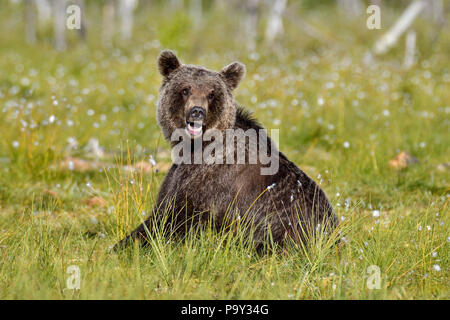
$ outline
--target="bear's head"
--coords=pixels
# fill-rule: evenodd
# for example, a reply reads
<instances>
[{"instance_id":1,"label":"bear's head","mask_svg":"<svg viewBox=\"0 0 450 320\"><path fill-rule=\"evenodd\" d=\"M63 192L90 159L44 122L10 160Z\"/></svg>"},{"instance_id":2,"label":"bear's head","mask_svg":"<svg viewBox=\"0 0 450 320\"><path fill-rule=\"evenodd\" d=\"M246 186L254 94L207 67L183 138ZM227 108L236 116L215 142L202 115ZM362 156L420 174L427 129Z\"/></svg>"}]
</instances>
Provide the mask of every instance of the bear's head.
<instances>
[{"instance_id":1,"label":"bear's head","mask_svg":"<svg viewBox=\"0 0 450 320\"><path fill-rule=\"evenodd\" d=\"M212 71L200 66L182 64L171 50L165 50L158 57L158 70L164 78L160 90L157 112L157 120L166 139L170 141L173 132L177 129L182 129L187 136L193 139L202 135L206 130L215 129L223 131L234 127L236 115L236 108L232 94L232 90L236 88L245 74L245 66L237 61L226 66L219 72Z\"/></svg>"}]
</instances>

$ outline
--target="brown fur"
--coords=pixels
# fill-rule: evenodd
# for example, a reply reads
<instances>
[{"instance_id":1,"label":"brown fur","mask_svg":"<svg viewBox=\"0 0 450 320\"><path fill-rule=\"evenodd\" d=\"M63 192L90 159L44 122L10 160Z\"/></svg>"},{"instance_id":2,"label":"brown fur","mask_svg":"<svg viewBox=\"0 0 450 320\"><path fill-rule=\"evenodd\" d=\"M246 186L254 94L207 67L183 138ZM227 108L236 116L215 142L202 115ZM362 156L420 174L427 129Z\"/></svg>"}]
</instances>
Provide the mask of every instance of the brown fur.
<instances>
[{"instance_id":1,"label":"brown fur","mask_svg":"<svg viewBox=\"0 0 450 320\"><path fill-rule=\"evenodd\" d=\"M120 247L137 238L146 244L148 235L147 231L152 232L155 223L167 220L163 215L173 212L173 225L178 233L184 234L189 226L194 225L201 221L208 221L212 218L217 228L223 228L230 225L238 217L243 221L249 222L255 228L251 239L259 246L267 245L269 233L274 243L282 244L289 239L296 242L304 241L319 224L327 224L331 229L337 225L337 219L325 194L316 183L280 152L276 152L279 162L279 171L273 175L260 175L261 163L251 164L173 164L161 186L155 211L145 222L119 243L116 247ZM235 62L225 67L219 72L210 71L200 66L182 65L173 52L167 50L162 52L158 60L158 66L163 78L157 112L157 118L166 139L170 140L173 130L185 127L190 108L198 104L206 110L206 129L215 128L223 131L227 129L262 129L261 125L253 119L249 113L235 103L231 91L236 88L245 73L245 68L241 63ZM269 148L276 148L271 139L267 138ZM182 94L187 87L190 95ZM247 154L249 147L246 143Z\"/></svg>"}]
</instances>

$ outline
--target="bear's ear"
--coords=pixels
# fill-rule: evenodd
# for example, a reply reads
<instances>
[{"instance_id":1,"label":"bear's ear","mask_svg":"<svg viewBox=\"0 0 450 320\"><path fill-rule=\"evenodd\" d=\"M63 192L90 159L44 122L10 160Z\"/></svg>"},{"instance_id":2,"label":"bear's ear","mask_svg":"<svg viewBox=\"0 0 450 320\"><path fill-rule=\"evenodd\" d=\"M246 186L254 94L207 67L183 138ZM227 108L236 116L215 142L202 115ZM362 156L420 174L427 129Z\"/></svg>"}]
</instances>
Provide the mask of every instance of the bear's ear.
<instances>
[{"instance_id":1,"label":"bear's ear","mask_svg":"<svg viewBox=\"0 0 450 320\"><path fill-rule=\"evenodd\" d=\"M181 64L175 54L170 50L165 50L160 53L160 54L158 58L158 68L161 75L165 77L169 76L172 72L181 66Z\"/></svg>"},{"instance_id":2,"label":"bear's ear","mask_svg":"<svg viewBox=\"0 0 450 320\"><path fill-rule=\"evenodd\" d=\"M226 66L220 71L220 75L222 76L229 87L232 90L236 88L244 76L245 74L245 65L239 62L234 62Z\"/></svg>"}]
</instances>

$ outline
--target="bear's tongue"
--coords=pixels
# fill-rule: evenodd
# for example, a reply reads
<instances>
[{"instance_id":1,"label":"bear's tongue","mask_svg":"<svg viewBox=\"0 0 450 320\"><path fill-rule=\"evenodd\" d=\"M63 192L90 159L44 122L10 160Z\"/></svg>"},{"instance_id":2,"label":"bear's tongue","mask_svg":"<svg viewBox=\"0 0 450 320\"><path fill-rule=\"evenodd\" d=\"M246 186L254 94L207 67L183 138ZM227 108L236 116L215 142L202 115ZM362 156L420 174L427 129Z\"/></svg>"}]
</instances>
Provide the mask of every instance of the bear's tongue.
<instances>
[{"instance_id":1,"label":"bear's tongue","mask_svg":"<svg viewBox=\"0 0 450 320\"><path fill-rule=\"evenodd\" d=\"M202 124L204 124L200 121L197 121L193 122L187 122L186 129L190 135L191 134L192 136L196 136L201 134L202 132Z\"/></svg>"}]
</instances>

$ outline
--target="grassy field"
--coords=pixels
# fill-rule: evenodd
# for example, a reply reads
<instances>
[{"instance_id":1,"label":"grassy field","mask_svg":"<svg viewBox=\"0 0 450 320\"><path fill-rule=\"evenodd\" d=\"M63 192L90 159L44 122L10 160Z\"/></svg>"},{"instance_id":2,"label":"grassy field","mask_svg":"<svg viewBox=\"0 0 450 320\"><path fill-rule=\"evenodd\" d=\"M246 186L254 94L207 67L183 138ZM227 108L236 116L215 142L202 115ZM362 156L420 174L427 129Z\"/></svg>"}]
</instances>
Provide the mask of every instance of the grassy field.
<instances>
[{"instance_id":1,"label":"grassy field","mask_svg":"<svg viewBox=\"0 0 450 320\"><path fill-rule=\"evenodd\" d=\"M408 70L402 68L404 41L387 54L367 64L364 58L374 42L398 16L401 11L383 11L382 30L367 30L364 16L357 20L340 19L336 11L326 6L292 12L285 20L285 35L275 46L267 47L259 38L255 52L248 52L238 22L241 17L217 10L205 12L203 24L198 31L183 12L173 13L161 7L145 7L137 13L134 38L127 43L117 41L115 48L106 48L101 43L100 7L89 6L88 42L82 43L75 34L69 33L68 50L59 53L52 48L50 27L42 26L36 45L24 44L21 6L4 2L0 14L0 299L423 299L450 299L449 135L450 93L450 28L443 28L437 39L434 27L422 19L415 22L418 48L418 63ZM329 239L322 238L305 248L292 247L261 255L226 235L209 230L190 234L184 243L157 239L149 249L131 248L119 253L109 253L108 248L141 222L152 207L160 184L170 164L170 150L155 120L157 95L161 79L155 66L157 54L164 48L175 49L183 62L199 64L216 70L236 59L247 65L247 75L235 93L236 100L253 112L266 128L280 128L280 149L324 188L341 220L341 244L333 247ZM327 40L323 42L304 34L292 16L299 15L323 32ZM419 162L401 170L390 167L389 162L403 150L413 155ZM79 291L67 288L71 275L69 266L78 266L81 278ZM369 287L377 266L380 272L380 288Z\"/></svg>"}]
</instances>

